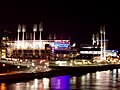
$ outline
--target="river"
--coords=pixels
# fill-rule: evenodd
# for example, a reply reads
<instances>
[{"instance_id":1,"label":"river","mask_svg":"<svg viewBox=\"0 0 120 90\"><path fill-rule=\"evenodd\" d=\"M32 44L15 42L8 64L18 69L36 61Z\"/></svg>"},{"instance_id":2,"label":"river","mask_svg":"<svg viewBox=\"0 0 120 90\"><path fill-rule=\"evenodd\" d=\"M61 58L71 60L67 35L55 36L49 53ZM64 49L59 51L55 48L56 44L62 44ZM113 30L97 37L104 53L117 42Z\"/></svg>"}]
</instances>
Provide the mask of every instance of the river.
<instances>
[{"instance_id":1,"label":"river","mask_svg":"<svg viewBox=\"0 0 120 90\"><path fill-rule=\"evenodd\" d=\"M84 75L71 76L71 75L55 76L56 77L46 78L46 77L39 79L35 78L34 80L19 82L12 83L11 81L11 83L3 82L0 83L0 90L120 90L120 69L112 69L114 70L109 71L111 70L103 71L99 71L92 73L88 73Z\"/></svg>"}]
</instances>

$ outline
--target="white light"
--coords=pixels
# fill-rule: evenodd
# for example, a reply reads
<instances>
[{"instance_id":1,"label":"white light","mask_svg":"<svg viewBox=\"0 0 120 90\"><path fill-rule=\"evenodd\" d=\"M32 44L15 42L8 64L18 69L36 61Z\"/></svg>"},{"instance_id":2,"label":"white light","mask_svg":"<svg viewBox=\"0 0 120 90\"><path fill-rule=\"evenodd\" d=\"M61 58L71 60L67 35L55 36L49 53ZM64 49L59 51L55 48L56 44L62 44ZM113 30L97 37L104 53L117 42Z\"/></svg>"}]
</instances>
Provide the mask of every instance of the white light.
<instances>
[{"instance_id":1,"label":"white light","mask_svg":"<svg viewBox=\"0 0 120 90\"><path fill-rule=\"evenodd\" d=\"M5 66L5 64L2 65Z\"/></svg>"},{"instance_id":2,"label":"white light","mask_svg":"<svg viewBox=\"0 0 120 90\"><path fill-rule=\"evenodd\" d=\"M21 27L19 23L18 28L18 32L21 32Z\"/></svg>"},{"instance_id":3,"label":"white light","mask_svg":"<svg viewBox=\"0 0 120 90\"><path fill-rule=\"evenodd\" d=\"M76 45L76 43L73 43L72 47L75 47Z\"/></svg>"},{"instance_id":4,"label":"white light","mask_svg":"<svg viewBox=\"0 0 120 90\"><path fill-rule=\"evenodd\" d=\"M33 64L32 62L32 66L35 66L34 62Z\"/></svg>"},{"instance_id":5,"label":"white light","mask_svg":"<svg viewBox=\"0 0 120 90\"><path fill-rule=\"evenodd\" d=\"M35 68L38 69L38 67Z\"/></svg>"},{"instance_id":6,"label":"white light","mask_svg":"<svg viewBox=\"0 0 120 90\"><path fill-rule=\"evenodd\" d=\"M19 61L22 62L22 60Z\"/></svg>"},{"instance_id":7,"label":"white light","mask_svg":"<svg viewBox=\"0 0 120 90\"><path fill-rule=\"evenodd\" d=\"M17 66L17 68L20 68L20 66Z\"/></svg>"},{"instance_id":8,"label":"white light","mask_svg":"<svg viewBox=\"0 0 120 90\"><path fill-rule=\"evenodd\" d=\"M26 67L31 67L29 65Z\"/></svg>"},{"instance_id":9,"label":"white light","mask_svg":"<svg viewBox=\"0 0 120 90\"><path fill-rule=\"evenodd\" d=\"M33 29L34 32L38 31L37 30L37 24L34 24Z\"/></svg>"},{"instance_id":10,"label":"white light","mask_svg":"<svg viewBox=\"0 0 120 90\"><path fill-rule=\"evenodd\" d=\"M26 26L24 24L22 27L22 32L26 32L25 31Z\"/></svg>"},{"instance_id":11,"label":"white light","mask_svg":"<svg viewBox=\"0 0 120 90\"><path fill-rule=\"evenodd\" d=\"M34 87L37 88L38 88L38 79L34 79Z\"/></svg>"},{"instance_id":12,"label":"white light","mask_svg":"<svg viewBox=\"0 0 120 90\"><path fill-rule=\"evenodd\" d=\"M47 78L43 78L43 85L44 89L45 89L49 88L49 84L50 80Z\"/></svg>"},{"instance_id":13,"label":"white light","mask_svg":"<svg viewBox=\"0 0 120 90\"><path fill-rule=\"evenodd\" d=\"M44 30L43 29L42 21L39 25L39 30L40 32Z\"/></svg>"},{"instance_id":14,"label":"white light","mask_svg":"<svg viewBox=\"0 0 120 90\"><path fill-rule=\"evenodd\" d=\"M20 28L19 30L18 28L18 32L21 32Z\"/></svg>"}]
</instances>

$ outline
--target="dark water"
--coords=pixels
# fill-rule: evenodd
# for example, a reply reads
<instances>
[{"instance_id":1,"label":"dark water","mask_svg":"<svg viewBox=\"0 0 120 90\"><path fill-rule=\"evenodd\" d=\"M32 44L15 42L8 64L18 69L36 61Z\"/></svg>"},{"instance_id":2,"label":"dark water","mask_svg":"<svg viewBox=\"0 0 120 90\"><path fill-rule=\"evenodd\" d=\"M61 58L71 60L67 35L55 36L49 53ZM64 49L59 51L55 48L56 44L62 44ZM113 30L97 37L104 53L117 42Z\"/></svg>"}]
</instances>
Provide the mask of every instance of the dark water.
<instances>
[{"instance_id":1,"label":"dark water","mask_svg":"<svg viewBox=\"0 0 120 90\"><path fill-rule=\"evenodd\" d=\"M102 71L93 73L89 73L85 75L79 76L72 76L68 75L62 76L58 76L51 78L47 78L37 79L37 78L33 80L29 81L13 83L9 84L11 83L8 84L4 82L5 83L0 83L0 90L120 90L120 69L115 69L111 71L110 70L106 71Z\"/></svg>"}]
</instances>

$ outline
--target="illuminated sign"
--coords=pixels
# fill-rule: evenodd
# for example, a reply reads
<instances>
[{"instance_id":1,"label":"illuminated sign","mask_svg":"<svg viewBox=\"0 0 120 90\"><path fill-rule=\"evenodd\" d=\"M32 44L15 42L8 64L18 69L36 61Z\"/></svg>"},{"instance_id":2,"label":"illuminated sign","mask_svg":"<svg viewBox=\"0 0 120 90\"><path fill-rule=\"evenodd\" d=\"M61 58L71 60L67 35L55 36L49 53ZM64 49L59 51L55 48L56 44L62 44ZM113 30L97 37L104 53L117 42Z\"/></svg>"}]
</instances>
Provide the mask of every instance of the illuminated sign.
<instances>
[{"instance_id":1,"label":"illuminated sign","mask_svg":"<svg viewBox=\"0 0 120 90\"><path fill-rule=\"evenodd\" d=\"M69 44L64 44L57 42L55 42L54 45L61 48L65 48L69 47Z\"/></svg>"},{"instance_id":2,"label":"illuminated sign","mask_svg":"<svg viewBox=\"0 0 120 90\"><path fill-rule=\"evenodd\" d=\"M54 44L55 49L60 49L69 48L70 42L69 40L56 40L55 39Z\"/></svg>"}]
</instances>

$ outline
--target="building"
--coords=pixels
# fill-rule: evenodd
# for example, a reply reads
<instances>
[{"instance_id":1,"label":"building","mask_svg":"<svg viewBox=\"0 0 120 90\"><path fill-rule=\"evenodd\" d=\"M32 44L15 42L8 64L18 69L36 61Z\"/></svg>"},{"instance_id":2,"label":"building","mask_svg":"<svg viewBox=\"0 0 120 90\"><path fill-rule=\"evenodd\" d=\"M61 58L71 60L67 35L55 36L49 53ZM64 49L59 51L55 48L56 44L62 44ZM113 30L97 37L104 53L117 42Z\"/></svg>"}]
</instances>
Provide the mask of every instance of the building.
<instances>
[{"instance_id":1,"label":"building","mask_svg":"<svg viewBox=\"0 0 120 90\"><path fill-rule=\"evenodd\" d=\"M85 44L81 44L80 47L80 54L77 58L83 59L96 60L108 60L108 58L112 57L116 58L118 54L118 51L116 50L109 50L108 47L108 41L105 36L106 32L105 34L105 26L101 27L100 28L100 38L98 32L95 36L93 33L92 40L92 44L91 45Z\"/></svg>"},{"instance_id":2,"label":"building","mask_svg":"<svg viewBox=\"0 0 120 90\"><path fill-rule=\"evenodd\" d=\"M41 35L41 33L43 30L42 24L39 25L39 36L36 36L37 29L37 25L35 24L34 23L33 29L33 33L28 34L26 31L26 26L24 25L22 25L22 29L20 24L19 23L18 27L18 31L17 40L13 41L12 39L12 41L8 39L4 39L4 37L1 42L3 43L4 48L2 48L1 53L1 58L36 58L34 59L39 58L47 58L53 60L65 59L69 59L70 55L70 51L71 47L70 44L70 40L56 40L58 39L54 37L54 39L51 38L50 40L42 40ZM39 37L39 40L36 40L36 37ZM22 37L22 39L19 38ZM30 38L27 38L28 37Z\"/></svg>"}]
</instances>

